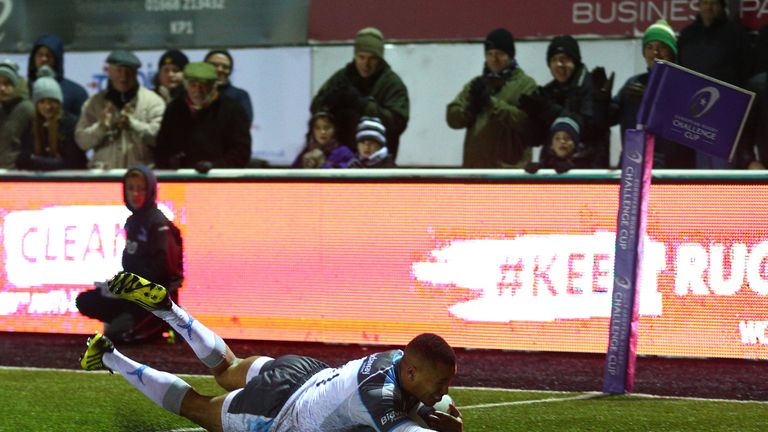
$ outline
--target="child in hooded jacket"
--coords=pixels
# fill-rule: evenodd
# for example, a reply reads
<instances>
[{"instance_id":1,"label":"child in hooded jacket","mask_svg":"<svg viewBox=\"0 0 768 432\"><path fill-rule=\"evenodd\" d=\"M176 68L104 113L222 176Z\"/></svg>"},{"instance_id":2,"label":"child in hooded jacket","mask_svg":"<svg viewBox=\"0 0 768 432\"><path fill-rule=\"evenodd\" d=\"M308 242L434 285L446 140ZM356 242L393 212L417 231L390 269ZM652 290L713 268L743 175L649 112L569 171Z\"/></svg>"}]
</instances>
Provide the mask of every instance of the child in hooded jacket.
<instances>
[{"instance_id":1,"label":"child in hooded jacket","mask_svg":"<svg viewBox=\"0 0 768 432\"><path fill-rule=\"evenodd\" d=\"M157 180L151 169L141 164L128 169L123 182L125 204L132 213L127 219L125 225L126 242L122 258L123 269L159 283L168 289L172 297L178 299L178 292L183 280L182 240L179 229L157 208ZM160 336L167 327L165 323L151 313L132 303L115 297L106 288L106 284L97 283L95 289L83 292L76 298L76 305L83 315L105 322L104 334L116 342L138 342Z\"/></svg>"}]
</instances>

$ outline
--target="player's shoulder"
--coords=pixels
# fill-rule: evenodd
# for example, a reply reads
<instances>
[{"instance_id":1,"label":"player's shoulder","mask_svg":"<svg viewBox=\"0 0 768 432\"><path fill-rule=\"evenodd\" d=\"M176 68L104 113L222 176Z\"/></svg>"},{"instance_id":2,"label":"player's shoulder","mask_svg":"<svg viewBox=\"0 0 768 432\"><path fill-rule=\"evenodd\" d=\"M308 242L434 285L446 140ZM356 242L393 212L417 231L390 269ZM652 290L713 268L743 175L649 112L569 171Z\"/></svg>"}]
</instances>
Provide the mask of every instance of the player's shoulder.
<instances>
[{"instance_id":1,"label":"player's shoulder","mask_svg":"<svg viewBox=\"0 0 768 432\"><path fill-rule=\"evenodd\" d=\"M360 401L371 417L375 420L378 427L383 431L391 430L407 420L407 402L399 384L396 367L403 354L402 350L394 350L368 355L360 364L358 375L358 394Z\"/></svg>"},{"instance_id":2,"label":"player's shoulder","mask_svg":"<svg viewBox=\"0 0 768 432\"><path fill-rule=\"evenodd\" d=\"M378 399L385 395L392 397L397 397L399 390L398 380L395 366L402 357L402 351L397 350L375 353L360 360L357 376L359 394L368 396L363 399L371 398Z\"/></svg>"},{"instance_id":3,"label":"player's shoulder","mask_svg":"<svg viewBox=\"0 0 768 432\"><path fill-rule=\"evenodd\" d=\"M371 376L388 369L395 365L399 361L403 354L402 350L393 350L389 351L374 353L361 359L361 363L359 373L362 382L366 377Z\"/></svg>"}]
</instances>

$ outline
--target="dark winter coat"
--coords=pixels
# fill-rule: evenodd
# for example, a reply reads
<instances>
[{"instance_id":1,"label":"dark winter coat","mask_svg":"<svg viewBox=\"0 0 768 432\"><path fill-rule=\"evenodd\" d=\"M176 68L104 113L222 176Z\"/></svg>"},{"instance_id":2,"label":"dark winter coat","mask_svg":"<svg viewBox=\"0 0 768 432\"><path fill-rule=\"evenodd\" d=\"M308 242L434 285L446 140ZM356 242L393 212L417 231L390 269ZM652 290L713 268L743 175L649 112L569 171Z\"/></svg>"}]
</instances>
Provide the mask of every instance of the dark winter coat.
<instances>
[{"instance_id":1,"label":"dark winter coat","mask_svg":"<svg viewBox=\"0 0 768 432\"><path fill-rule=\"evenodd\" d=\"M38 170L43 171L69 169L85 169L87 160L85 152L78 147L75 141L75 127L77 120L70 112L62 111L57 132L58 154L54 154L47 148L48 138L48 129L42 128L43 134L40 138L44 146L40 153L35 153L35 144L34 123L28 128L21 141L21 150L17 162L17 169Z\"/></svg>"},{"instance_id":2,"label":"dark winter coat","mask_svg":"<svg viewBox=\"0 0 768 432\"><path fill-rule=\"evenodd\" d=\"M756 75L747 82L746 88L756 94L740 143L737 163L739 168L745 168L751 161L758 160L768 167L768 72L763 72Z\"/></svg>"},{"instance_id":3,"label":"dark winter coat","mask_svg":"<svg viewBox=\"0 0 768 432\"><path fill-rule=\"evenodd\" d=\"M249 124L253 122L253 110L251 100L248 92L240 88L234 86L230 83L219 85L218 89L221 94L230 98L238 102L243 108L246 111L249 122Z\"/></svg>"},{"instance_id":4,"label":"dark winter coat","mask_svg":"<svg viewBox=\"0 0 768 432\"><path fill-rule=\"evenodd\" d=\"M637 115L643 95L644 90L649 78L649 72L630 77L612 100L603 101L595 100L595 121L601 126L612 126L619 123L623 141L624 131L628 129L635 129L637 125ZM653 168L682 169L690 169L695 167L695 152L691 149L675 142L657 138L655 142Z\"/></svg>"},{"instance_id":5,"label":"dark winter coat","mask_svg":"<svg viewBox=\"0 0 768 432\"><path fill-rule=\"evenodd\" d=\"M386 129L387 145L391 154L396 157L398 150L400 137L406 128L409 118L409 100L407 88L400 78L382 58L378 71L369 77L364 79L358 72L354 62L349 63L329 78L320 89L311 104L311 112L329 111L335 119L337 137L341 143L354 150L356 146L355 133L360 116L379 117Z\"/></svg>"},{"instance_id":6,"label":"dark winter coat","mask_svg":"<svg viewBox=\"0 0 768 432\"><path fill-rule=\"evenodd\" d=\"M125 222L126 244L122 258L123 269L141 276L149 280L160 284L173 292L180 287L183 281L182 242L179 229L157 208L157 181L153 172L145 166L140 165L129 169L128 173L135 170L142 172L147 179L147 196L144 206L140 208L131 208L125 195L125 181L123 182L124 188L124 201L132 214Z\"/></svg>"},{"instance_id":7,"label":"dark winter coat","mask_svg":"<svg viewBox=\"0 0 768 432\"><path fill-rule=\"evenodd\" d=\"M156 163L158 168L193 168L200 162L211 162L214 168L243 168L248 164L251 154L250 122L245 111L238 102L220 94L209 106L193 113L188 104L186 97L178 97L168 104L162 120L156 143Z\"/></svg>"},{"instance_id":8,"label":"dark winter coat","mask_svg":"<svg viewBox=\"0 0 768 432\"><path fill-rule=\"evenodd\" d=\"M696 20L681 31L678 43L680 65L709 76L739 86L743 86L750 76L750 42L747 30L740 24L723 17L716 19L709 27L705 27L700 17L698 15Z\"/></svg>"},{"instance_id":9,"label":"dark winter coat","mask_svg":"<svg viewBox=\"0 0 768 432\"><path fill-rule=\"evenodd\" d=\"M584 148L580 164L580 168L609 168L610 129L606 127L599 127L594 120L594 115L591 77L585 66L581 63L574 71L569 81L562 84L554 80L539 89L535 96L542 101L529 108L526 104L522 104L522 108L528 113L533 131L532 135L536 145L543 144L546 148L550 135L550 127L556 118L565 115L571 116L577 120L582 127L581 138Z\"/></svg>"},{"instance_id":10,"label":"dark winter coat","mask_svg":"<svg viewBox=\"0 0 768 432\"><path fill-rule=\"evenodd\" d=\"M454 100L447 105L446 118L449 127L456 129L466 128L463 153L463 168L523 168L531 161L532 153L527 137L529 131L527 114L518 107L521 95L533 93L537 87L534 79L529 76L520 68L515 66L510 72L502 77L489 77L487 73L468 82ZM470 108L470 90L472 83L477 78L485 81L490 93L490 102L475 114Z\"/></svg>"},{"instance_id":11,"label":"dark winter coat","mask_svg":"<svg viewBox=\"0 0 768 432\"><path fill-rule=\"evenodd\" d=\"M17 97L5 102L0 103L0 168L5 169L10 169L15 168L17 159L20 153L22 136L27 132L31 125L35 110L32 102L25 98Z\"/></svg>"}]
</instances>

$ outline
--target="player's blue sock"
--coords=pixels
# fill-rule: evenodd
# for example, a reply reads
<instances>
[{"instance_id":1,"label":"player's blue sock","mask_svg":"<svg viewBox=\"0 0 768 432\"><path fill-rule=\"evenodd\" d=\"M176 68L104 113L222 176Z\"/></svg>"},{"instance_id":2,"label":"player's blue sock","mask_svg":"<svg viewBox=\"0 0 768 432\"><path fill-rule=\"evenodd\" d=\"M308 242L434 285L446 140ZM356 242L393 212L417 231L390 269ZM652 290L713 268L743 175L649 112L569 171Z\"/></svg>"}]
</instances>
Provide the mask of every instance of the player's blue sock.
<instances>
[{"instance_id":1,"label":"player's blue sock","mask_svg":"<svg viewBox=\"0 0 768 432\"><path fill-rule=\"evenodd\" d=\"M185 310L173 302L169 310L154 310L153 313L160 318L164 320L180 335L184 338L193 350L196 355L207 367L212 368L217 366L224 360L226 351L226 343L217 335L200 322L195 319Z\"/></svg>"},{"instance_id":2,"label":"player's blue sock","mask_svg":"<svg viewBox=\"0 0 768 432\"><path fill-rule=\"evenodd\" d=\"M115 349L114 351L104 353L103 360L104 365L117 372L147 397L159 406L175 414L180 414L182 402L187 392L190 388L189 384L172 374L154 369L146 365L141 364L127 357Z\"/></svg>"}]
</instances>

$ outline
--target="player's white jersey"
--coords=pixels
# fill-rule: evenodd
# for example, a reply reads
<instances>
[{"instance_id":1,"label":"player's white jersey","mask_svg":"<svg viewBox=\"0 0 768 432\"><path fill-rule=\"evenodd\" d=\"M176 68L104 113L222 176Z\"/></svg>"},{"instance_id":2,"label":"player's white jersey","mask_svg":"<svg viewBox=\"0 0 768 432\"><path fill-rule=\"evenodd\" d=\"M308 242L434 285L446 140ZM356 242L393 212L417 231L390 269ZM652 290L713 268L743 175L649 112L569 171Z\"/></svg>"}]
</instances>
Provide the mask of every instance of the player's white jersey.
<instances>
[{"instance_id":1,"label":"player's white jersey","mask_svg":"<svg viewBox=\"0 0 768 432\"><path fill-rule=\"evenodd\" d=\"M323 369L312 377L291 396L274 420L269 432L358 431L407 432L426 431L410 419L406 413L417 402L415 398L404 396L396 372L396 366L404 354L400 349L371 355L362 359L352 361L338 368Z\"/></svg>"}]
</instances>

